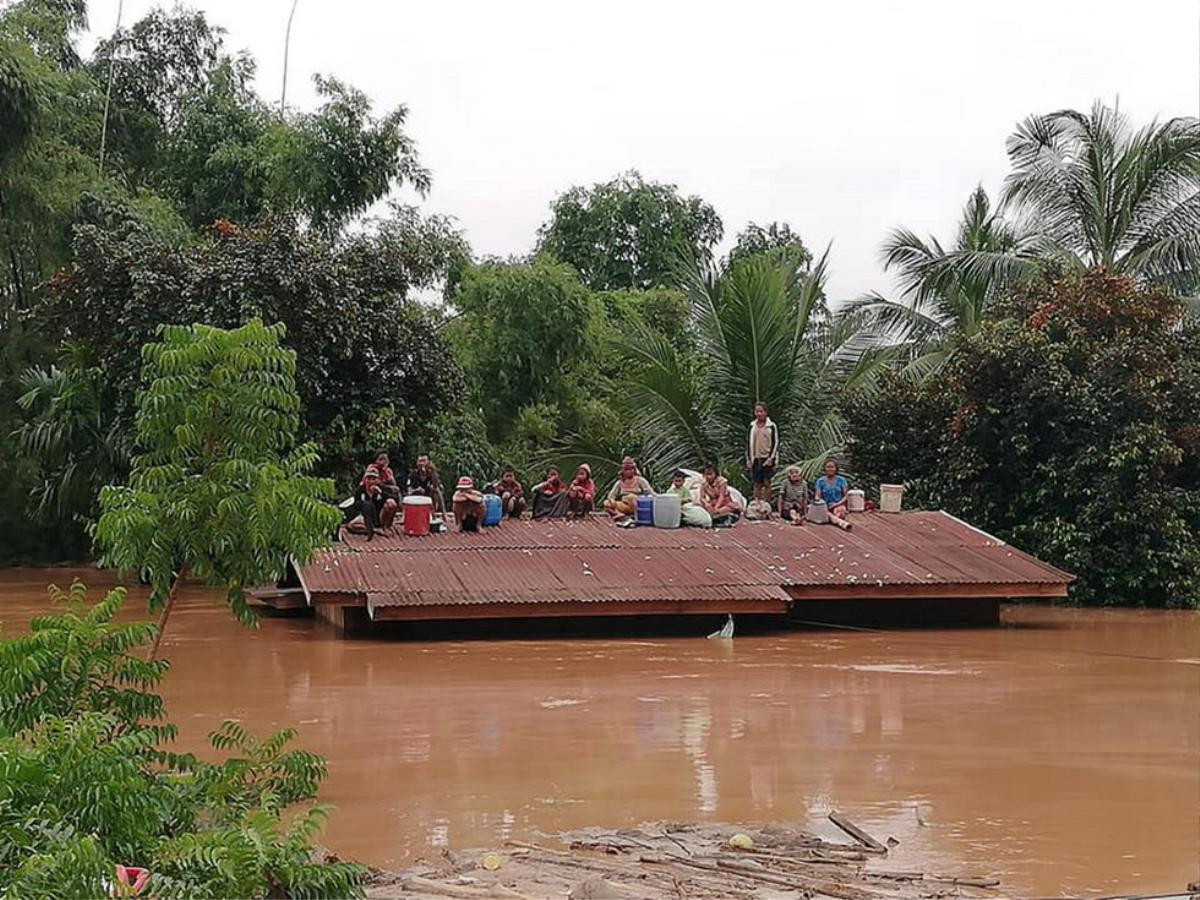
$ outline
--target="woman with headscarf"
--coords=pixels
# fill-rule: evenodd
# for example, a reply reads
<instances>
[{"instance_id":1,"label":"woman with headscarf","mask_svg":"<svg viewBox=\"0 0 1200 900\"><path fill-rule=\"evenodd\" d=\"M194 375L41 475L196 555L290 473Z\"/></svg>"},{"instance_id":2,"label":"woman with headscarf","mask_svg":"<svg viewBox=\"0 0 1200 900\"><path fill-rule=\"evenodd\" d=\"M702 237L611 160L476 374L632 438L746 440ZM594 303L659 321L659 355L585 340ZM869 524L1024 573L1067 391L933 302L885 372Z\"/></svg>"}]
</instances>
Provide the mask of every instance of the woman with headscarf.
<instances>
[{"instance_id":1,"label":"woman with headscarf","mask_svg":"<svg viewBox=\"0 0 1200 900\"><path fill-rule=\"evenodd\" d=\"M573 480L567 490L567 496L568 516L583 518L594 510L595 486L591 476L591 466L585 462L578 467Z\"/></svg>"},{"instance_id":2,"label":"woman with headscarf","mask_svg":"<svg viewBox=\"0 0 1200 900\"><path fill-rule=\"evenodd\" d=\"M566 484L561 478L558 467L550 466L547 471L546 479L532 488L533 500L532 519L548 518L562 518L566 516L568 501Z\"/></svg>"},{"instance_id":3,"label":"woman with headscarf","mask_svg":"<svg viewBox=\"0 0 1200 900\"><path fill-rule=\"evenodd\" d=\"M606 512L615 517L626 517L636 514L636 497L652 493L652 488L647 480L640 475L636 462L633 458L628 456L623 459L620 472L603 505Z\"/></svg>"}]
</instances>

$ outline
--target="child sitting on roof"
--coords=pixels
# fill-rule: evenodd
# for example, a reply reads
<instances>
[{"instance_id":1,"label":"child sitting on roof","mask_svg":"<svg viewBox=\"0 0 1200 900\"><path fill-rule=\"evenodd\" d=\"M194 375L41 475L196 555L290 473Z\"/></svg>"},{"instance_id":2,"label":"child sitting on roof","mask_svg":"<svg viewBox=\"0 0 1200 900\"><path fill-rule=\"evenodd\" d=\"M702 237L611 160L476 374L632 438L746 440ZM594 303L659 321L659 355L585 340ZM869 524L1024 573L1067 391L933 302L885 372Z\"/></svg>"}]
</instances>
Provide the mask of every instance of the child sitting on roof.
<instances>
[{"instance_id":1,"label":"child sitting on roof","mask_svg":"<svg viewBox=\"0 0 1200 900\"><path fill-rule=\"evenodd\" d=\"M503 513L510 518L519 518L524 509L526 504L523 487L517 479L513 467L506 467L502 474L502 478L493 486L493 491L501 500Z\"/></svg>"},{"instance_id":2,"label":"child sitting on roof","mask_svg":"<svg viewBox=\"0 0 1200 900\"><path fill-rule=\"evenodd\" d=\"M728 526L734 524L741 510L730 491L727 479L719 475L715 466L710 464L705 467L703 480L700 487L699 501L701 506L712 517L714 526Z\"/></svg>"},{"instance_id":3,"label":"child sitting on roof","mask_svg":"<svg viewBox=\"0 0 1200 900\"><path fill-rule=\"evenodd\" d=\"M679 496L681 504L681 525L705 528L711 528L713 524L711 515L693 499L692 492L686 485L686 473L682 470L676 470L673 474L672 484L667 493Z\"/></svg>"},{"instance_id":4,"label":"child sitting on roof","mask_svg":"<svg viewBox=\"0 0 1200 900\"><path fill-rule=\"evenodd\" d=\"M574 478L567 489L568 518L581 518L586 516L594 510L595 486L591 476L591 466L584 462L577 469Z\"/></svg>"}]
</instances>

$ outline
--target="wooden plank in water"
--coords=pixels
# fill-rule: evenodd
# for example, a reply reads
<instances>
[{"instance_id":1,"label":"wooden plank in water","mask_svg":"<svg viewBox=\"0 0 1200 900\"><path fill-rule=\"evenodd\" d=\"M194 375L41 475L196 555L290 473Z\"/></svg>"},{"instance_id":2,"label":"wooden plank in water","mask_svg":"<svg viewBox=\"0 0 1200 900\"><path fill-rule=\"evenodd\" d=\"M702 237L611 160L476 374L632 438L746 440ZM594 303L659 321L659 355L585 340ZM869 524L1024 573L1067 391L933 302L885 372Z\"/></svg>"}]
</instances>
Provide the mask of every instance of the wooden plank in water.
<instances>
[{"instance_id":1,"label":"wooden plank in water","mask_svg":"<svg viewBox=\"0 0 1200 900\"><path fill-rule=\"evenodd\" d=\"M873 853L884 854L888 852L886 847L869 834L864 831L836 810L828 814L829 820L856 840L866 849Z\"/></svg>"}]
</instances>

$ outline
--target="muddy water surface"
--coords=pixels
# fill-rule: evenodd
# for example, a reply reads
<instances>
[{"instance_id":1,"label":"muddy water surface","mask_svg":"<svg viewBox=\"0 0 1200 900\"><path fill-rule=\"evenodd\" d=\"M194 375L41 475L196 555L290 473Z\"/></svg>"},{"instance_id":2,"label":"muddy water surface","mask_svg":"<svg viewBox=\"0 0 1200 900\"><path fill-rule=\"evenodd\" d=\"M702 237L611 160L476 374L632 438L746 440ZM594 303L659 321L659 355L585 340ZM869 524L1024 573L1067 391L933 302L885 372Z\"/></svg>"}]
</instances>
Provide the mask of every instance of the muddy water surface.
<instances>
[{"instance_id":1,"label":"muddy water surface","mask_svg":"<svg viewBox=\"0 0 1200 900\"><path fill-rule=\"evenodd\" d=\"M326 840L345 855L383 866L399 866L433 848L480 846L588 825L616 826L650 820L799 821L834 838L824 815L837 807L880 837L900 840L887 865L997 874L1013 894L1045 896L1179 890L1200 876L1200 615L1184 613L1009 607L1001 629L891 632L787 631L712 642L698 637L625 637L616 629L585 639L399 641L343 639L314 619L264 619L258 632L243 631L210 597L188 594L170 623L164 652L174 663L163 690L185 749L202 750L206 733L231 716L260 731L295 725L305 746L328 757L331 772L323 798L338 804ZM70 571L0 571L0 622L8 634L42 610L46 580L69 581Z\"/></svg>"}]
</instances>

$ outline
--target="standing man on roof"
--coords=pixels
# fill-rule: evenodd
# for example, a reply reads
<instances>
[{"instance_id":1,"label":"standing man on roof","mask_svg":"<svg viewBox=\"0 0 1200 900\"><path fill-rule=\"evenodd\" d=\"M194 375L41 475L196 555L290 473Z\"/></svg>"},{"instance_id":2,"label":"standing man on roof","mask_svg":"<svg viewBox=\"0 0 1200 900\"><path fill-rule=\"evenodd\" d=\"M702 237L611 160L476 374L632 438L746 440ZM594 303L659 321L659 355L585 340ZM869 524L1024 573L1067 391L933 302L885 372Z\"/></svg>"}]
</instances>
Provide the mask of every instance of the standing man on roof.
<instances>
[{"instance_id":1,"label":"standing man on roof","mask_svg":"<svg viewBox=\"0 0 1200 900\"><path fill-rule=\"evenodd\" d=\"M754 406L754 419L750 425L746 455L746 466L753 485L753 500L764 501L769 505L771 500L771 481L778 456L779 438L777 426L769 417L766 405L760 401Z\"/></svg>"}]
</instances>

